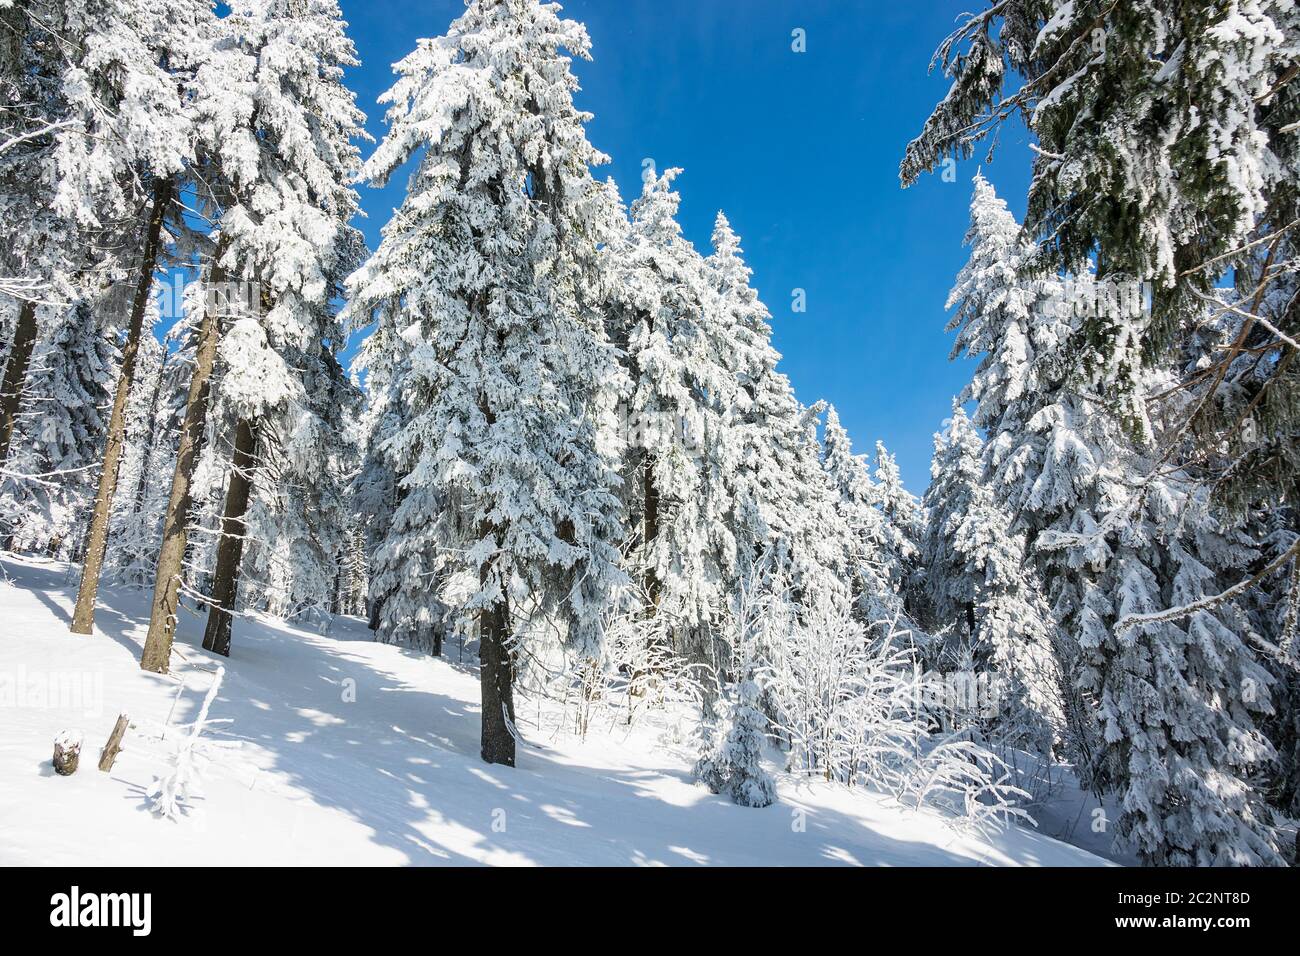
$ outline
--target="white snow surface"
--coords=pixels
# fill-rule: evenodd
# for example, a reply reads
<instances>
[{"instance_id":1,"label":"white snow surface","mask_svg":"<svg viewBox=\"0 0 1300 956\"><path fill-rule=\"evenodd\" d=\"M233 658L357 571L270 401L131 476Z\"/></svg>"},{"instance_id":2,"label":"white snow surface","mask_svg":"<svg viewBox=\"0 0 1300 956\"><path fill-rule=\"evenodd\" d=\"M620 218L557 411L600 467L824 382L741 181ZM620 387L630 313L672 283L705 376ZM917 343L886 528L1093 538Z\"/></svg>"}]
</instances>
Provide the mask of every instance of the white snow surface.
<instances>
[{"instance_id":1,"label":"white snow surface","mask_svg":"<svg viewBox=\"0 0 1300 956\"><path fill-rule=\"evenodd\" d=\"M76 581L66 564L4 555L0 585L0 865L821 865L1107 865L1101 857L1019 826L984 835L959 830L937 812L906 809L868 791L778 775L778 802L762 810L737 806L692 782L688 714L613 729L605 718L583 738L554 730L561 718L558 703L520 700L519 725L526 742L515 769L484 764L479 757L478 679L470 662L434 658L372 641L363 621L336 617L327 636L256 616L236 620L232 658L217 658L198 647L203 619L186 615L169 678L140 671L137 663L147 621L147 595L139 590L103 588L94 637L67 632ZM146 795L155 778L166 773L176 731L156 739L184 682L172 725L193 719L220 663L227 672L209 716L230 721L204 735L240 745L218 747L204 772L203 792L177 822L153 814ZM86 733L81 768L70 778L57 777L50 764L54 736L70 728ZM97 771L98 754L120 711L133 722L112 772Z\"/></svg>"}]
</instances>

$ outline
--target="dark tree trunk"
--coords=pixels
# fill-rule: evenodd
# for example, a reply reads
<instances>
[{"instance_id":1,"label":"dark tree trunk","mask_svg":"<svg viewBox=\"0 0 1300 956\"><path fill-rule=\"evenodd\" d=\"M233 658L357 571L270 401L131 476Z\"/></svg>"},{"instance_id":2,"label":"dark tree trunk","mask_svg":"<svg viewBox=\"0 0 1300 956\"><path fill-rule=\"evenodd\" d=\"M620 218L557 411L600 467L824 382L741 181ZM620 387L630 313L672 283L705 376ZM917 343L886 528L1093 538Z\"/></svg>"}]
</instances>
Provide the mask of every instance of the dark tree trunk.
<instances>
[{"instance_id":1,"label":"dark tree trunk","mask_svg":"<svg viewBox=\"0 0 1300 956\"><path fill-rule=\"evenodd\" d=\"M973 640L976 633L977 622L976 619L975 605L968 601L965 605L965 613L968 626L968 633Z\"/></svg>"},{"instance_id":2,"label":"dark tree trunk","mask_svg":"<svg viewBox=\"0 0 1300 956\"><path fill-rule=\"evenodd\" d=\"M658 526L660 495L653 477L653 459L649 452L645 452L642 463L644 510L643 519L643 544L647 560L647 569L645 577L645 586L651 607L651 614L658 610L661 597L662 586L657 574L649 564L650 551L658 535Z\"/></svg>"},{"instance_id":3,"label":"dark tree trunk","mask_svg":"<svg viewBox=\"0 0 1300 956\"><path fill-rule=\"evenodd\" d=\"M480 673L482 708L481 755L485 762L515 766L515 740L510 726L514 721L513 692L513 671L506 647L507 633L506 611L501 603L480 611Z\"/></svg>"},{"instance_id":4,"label":"dark tree trunk","mask_svg":"<svg viewBox=\"0 0 1300 956\"><path fill-rule=\"evenodd\" d=\"M86 539L84 563L77 601L70 629L73 633L90 634L93 630L96 596L106 549L111 506L115 494L125 430L125 410L134 376L145 312L159 256L162 224L174 194L174 182L169 178L156 181L137 281L106 440L105 449L91 521Z\"/></svg>"},{"instance_id":5,"label":"dark tree trunk","mask_svg":"<svg viewBox=\"0 0 1300 956\"><path fill-rule=\"evenodd\" d=\"M209 406L211 378L214 370L221 329L221 310L218 305L227 274L219 263L225 249L220 246L209 274L209 285L216 294L209 294L196 352L195 366L190 383L171 490L163 525L163 537L155 573L155 583L150 622L141 659L142 669L159 673L167 672L178 619L177 614L181 581L188 545L188 522L193 503L192 482L206 425Z\"/></svg>"},{"instance_id":6,"label":"dark tree trunk","mask_svg":"<svg viewBox=\"0 0 1300 956\"><path fill-rule=\"evenodd\" d=\"M204 649L229 657L231 640L232 613L237 597L245 534L245 519L251 491L256 435L254 425L250 420L241 418L236 425L232 472L228 487L212 587L211 601L203 643Z\"/></svg>"},{"instance_id":7,"label":"dark tree trunk","mask_svg":"<svg viewBox=\"0 0 1300 956\"><path fill-rule=\"evenodd\" d=\"M10 350L0 397L0 471L5 468L18 413L21 408L24 386L37 334L35 302L23 301L16 324L13 344Z\"/></svg>"},{"instance_id":8,"label":"dark tree trunk","mask_svg":"<svg viewBox=\"0 0 1300 956\"><path fill-rule=\"evenodd\" d=\"M482 713L481 728L481 756L485 762L515 766L515 742L512 729L515 717L513 702L513 666L506 646L509 634L508 611L503 599L479 612L480 642L480 672ZM490 562L485 562L480 571L480 583L486 586L491 570ZM480 527L480 537L487 537L495 531L486 521Z\"/></svg>"}]
</instances>

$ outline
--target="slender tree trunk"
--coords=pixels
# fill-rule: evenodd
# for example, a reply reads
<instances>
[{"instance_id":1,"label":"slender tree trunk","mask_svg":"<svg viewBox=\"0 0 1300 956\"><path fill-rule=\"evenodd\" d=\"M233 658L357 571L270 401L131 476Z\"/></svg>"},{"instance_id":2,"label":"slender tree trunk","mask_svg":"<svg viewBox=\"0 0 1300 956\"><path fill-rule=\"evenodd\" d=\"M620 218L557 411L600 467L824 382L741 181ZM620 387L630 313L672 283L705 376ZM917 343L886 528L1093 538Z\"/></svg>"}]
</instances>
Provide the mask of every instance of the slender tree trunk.
<instances>
[{"instance_id":1,"label":"slender tree trunk","mask_svg":"<svg viewBox=\"0 0 1300 956\"><path fill-rule=\"evenodd\" d=\"M658 609L661 597L662 586L657 574L650 564L650 555L652 547L658 536L658 526L660 498L658 489L653 477L653 459L648 451L643 454L642 467L644 508L643 521L643 545L646 554L647 566L645 577L645 587L651 606L650 610L652 615Z\"/></svg>"},{"instance_id":2,"label":"slender tree trunk","mask_svg":"<svg viewBox=\"0 0 1300 956\"><path fill-rule=\"evenodd\" d=\"M20 308L13 344L10 350L0 397L0 471L5 468L17 417L20 410L27 373L37 334L35 302L24 300Z\"/></svg>"},{"instance_id":3,"label":"slender tree trunk","mask_svg":"<svg viewBox=\"0 0 1300 956\"><path fill-rule=\"evenodd\" d=\"M224 243L218 247L209 276L209 292L196 351L195 366L190 383L171 490L163 525L163 537L156 567L151 617L141 660L142 669L159 673L167 672L178 619L177 614L181 581L188 544L188 523L193 504L193 480L209 410L211 385L221 330L222 287L226 281L226 272L220 264L225 248Z\"/></svg>"},{"instance_id":4,"label":"slender tree trunk","mask_svg":"<svg viewBox=\"0 0 1300 956\"><path fill-rule=\"evenodd\" d=\"M246 528L245 519L252 486L252 473L256 443L256 433L252 420L241 418L236 425L232 472L229 482L212 586L211 601L203 643L204 649L229 657L231 643L232 613L237 598L240 568Z\"/></svg>"},{"instance_id":5,"label":"slender tree trunk","mask_svg":"<svg viewBox=\"0 0 1300 956\"><path fill-rule=\"evenodd\" d=\"M90 634L93 630L95 605L100 576L106 551L109 520L116 487L125 431L125 408L133 381L146 307L159 255L162 224L173 196L174 184L170 177L155 182L152 204L122 358L121 368L114 398L97 492L86 542L84 563L77 601L70 629L73 633Z\"/></svg>"}]
</instances>

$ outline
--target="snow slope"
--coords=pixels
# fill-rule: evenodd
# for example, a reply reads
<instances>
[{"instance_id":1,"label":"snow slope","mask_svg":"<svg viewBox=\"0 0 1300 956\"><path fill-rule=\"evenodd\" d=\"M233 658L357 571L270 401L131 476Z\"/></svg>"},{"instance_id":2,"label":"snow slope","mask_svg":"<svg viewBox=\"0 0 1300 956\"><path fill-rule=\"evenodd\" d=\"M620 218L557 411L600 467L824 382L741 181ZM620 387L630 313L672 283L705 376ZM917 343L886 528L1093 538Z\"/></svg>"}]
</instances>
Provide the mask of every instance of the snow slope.
<instances>
[{"instance_id":1,"label":"snow slope","mask_svg":"<svg viewBox=\"0 0 1300 956\"><path fill-rule=\"evenodd\" d=\"M682 727L595 728L584 740L553 732L559 717L553 703L521 702L520 728L528 740L517 769L484 765L478 758L477 676L470 666L431 658L373 642L361 621L338 619L329 637L250 617L236 621L233 654L211 717L231 719L224 738L241 742L207 766L203 795L183 819L169 822L150 811L146 793L172 745L149 734L166 720L183 681L174 722L191 719L220 661L196 646L202 621L186 618L170 678L144 673L136 666L148 611L144 593L104 588L94 637L78 637L66 631L76 584L67 565L5 555L0 586L0 864L132 865L351 864L1105 865L1098 856L1020 827L985 836L959 832L937 814L903 809L867 792L781 778L778 804L759 810L738 807L692 783ZM67 727L85 731L81 770L69 779L56 776L50 765L53 737ZM120 710L133 718L123 751L110 774L97 771L98 753Z\"/></svg>"}]
</instances>

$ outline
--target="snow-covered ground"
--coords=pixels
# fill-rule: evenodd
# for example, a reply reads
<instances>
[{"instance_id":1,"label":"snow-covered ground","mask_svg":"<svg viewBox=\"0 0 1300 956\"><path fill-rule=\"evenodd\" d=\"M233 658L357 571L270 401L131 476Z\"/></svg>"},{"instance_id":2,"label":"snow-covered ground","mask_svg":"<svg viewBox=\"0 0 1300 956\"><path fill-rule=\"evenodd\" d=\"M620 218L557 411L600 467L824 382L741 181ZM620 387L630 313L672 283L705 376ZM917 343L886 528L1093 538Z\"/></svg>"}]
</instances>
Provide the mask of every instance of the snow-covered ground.
<instances>
[{"instance_id":1,"label":"snow-covered ground","mask_svg":"<svg viewBox=\"0 0 1300 956\"><path fill-rule=\"evenodd\" d=\"M66 630L76 584L66 565L5 555L0 586L0 864L284 864L811 865L1102 865L1106 860L1040 833L1016 827L985 835L959 831L937 813L911 811L864 791L781 777L778 804L759 810L738 807L692 783L683 729L664 722L610 730L607 720L582 739L553 730L561 717L554 703L521 702L521 729L528 741L516 769L484 765L478 758L478 684L472 667L425 656L371 641L361 621L337 618L329 637L256 618L236 621L233 656L225 662L196 646L202 620L185 618L170 678L144 673L137 666L147 613L146 595L132 590L103 589L94 637L74 636ZM219 663L228 669L210 717L233 720L218 738L241 742L206 767L204 793L179 822L152 813L146 791L166 767L170 741L156 739L180 692L173 723L192 719ZM59 778L50 765L53 738L65 728L84 731L80 772ZM120 711L134 723L112 772L97 771L98 754Z\"/></svg>"}]
</instances>

